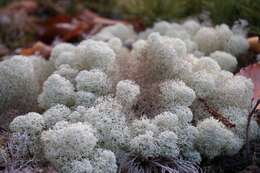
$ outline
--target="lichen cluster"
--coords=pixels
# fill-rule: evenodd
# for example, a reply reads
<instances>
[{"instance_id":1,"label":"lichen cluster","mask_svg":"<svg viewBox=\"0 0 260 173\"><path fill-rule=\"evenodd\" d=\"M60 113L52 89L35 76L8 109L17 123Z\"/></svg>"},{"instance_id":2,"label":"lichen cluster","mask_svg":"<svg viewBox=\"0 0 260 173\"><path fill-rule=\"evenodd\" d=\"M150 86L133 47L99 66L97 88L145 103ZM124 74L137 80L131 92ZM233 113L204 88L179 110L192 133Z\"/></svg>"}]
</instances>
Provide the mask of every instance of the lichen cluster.
<instances>
[{"instance_id":1,"label":"lichen cluster","mask_svg":"<svg viewBox=\"0 0 260 173\"><path fill-rule=\"evenodd\" d=\"M120 154L124 153L145 158L175 158L179 157L200 164L202 157L209 160L221 155L232 155L237 153L245 142L245 132L247 120L253 94L253 85L251 81L241 76L234 76L231 72L235 70L237 65L236 56L247 51L248 45L244 36L234 33L225 25L210 27L203 26L197 22L189 20L182 24L162 22L156 23L154 27L138 34L134 32L131 26L120 24L107 27L102 30L92 38L81 42L77 45L62 43L54 47L49 61L41 60L34 57L29 58L20 56L15 56L0 63L0 76L1 82L0 91L0 105L5 109L19 105L28 106L27 111L36 100L43 113L29 113L19 116L10 124L10 128L13 133L27 132L31 140L31 153L50 163L59 171L65 173L116 173ZM207 110L209 107L217 112L235 126L229 127L219 119L211 115L211 111ZM257 138L259 128L254 118L251 123L250 134L250 139ZM123 45L133 43L132 50L128 49Z\"/></svg>"}]
</instances>

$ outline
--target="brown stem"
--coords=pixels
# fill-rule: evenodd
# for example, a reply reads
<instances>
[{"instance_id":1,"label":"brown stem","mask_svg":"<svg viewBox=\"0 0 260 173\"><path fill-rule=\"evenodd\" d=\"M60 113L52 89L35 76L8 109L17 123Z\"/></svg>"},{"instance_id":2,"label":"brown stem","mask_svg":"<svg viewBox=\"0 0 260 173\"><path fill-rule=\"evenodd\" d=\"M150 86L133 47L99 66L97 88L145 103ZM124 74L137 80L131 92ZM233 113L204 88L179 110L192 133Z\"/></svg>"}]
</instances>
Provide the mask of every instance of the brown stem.
<instances>
[{"instance_id":1,"label":"brown stem","mask_svg":"<svg viewBox=\"0 0 260 173\"><path fill-rule=\"evenodd\" d=\"M0 133L2 132L6 132L8 131L4 128L0 126Z\"/></svg>"},{"instance_id":2,"label":"brown stem","mask_svg":"<svg viewBox=\"0 0 260 173\"><path fill-rule=\"evenodd\" d=\"M234 128L235 127L235 123L234 125L233 123L229 121L229 119L225 117L214 109L210 107L206 101L207 100L205 100L201 98L199 98L199 102L200 100L204 105L208 112L216 119L223 123L226 127L230 128Z\"/></svg>"},{"instance_id":3,"label":"brown stem","mask_svg":"<svg viewBox=\"0 0 260 173\"><path fill-rule=\"evenodd\" d=\"M256 111L257 108L260 103L260 98L252 109L248 116L247 124L246 129L246 142L247 156L248 156L250 151L249 140L249 133L250 123L253 116Z\"/></svg>"}]
</instances>

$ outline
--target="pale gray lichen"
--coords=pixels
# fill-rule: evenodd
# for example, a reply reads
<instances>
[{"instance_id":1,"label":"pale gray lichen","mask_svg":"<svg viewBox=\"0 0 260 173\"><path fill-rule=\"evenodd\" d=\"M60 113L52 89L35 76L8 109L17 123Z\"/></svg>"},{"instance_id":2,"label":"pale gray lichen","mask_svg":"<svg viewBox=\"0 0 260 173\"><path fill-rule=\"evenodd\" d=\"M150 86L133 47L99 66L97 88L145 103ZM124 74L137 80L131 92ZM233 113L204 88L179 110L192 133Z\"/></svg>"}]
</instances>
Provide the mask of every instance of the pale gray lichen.
<instances>
[{"instance_id":1,"label":"pale gray lichen","mask_svg":"<svg viewBox=\"0 0 260 173\"><path fill-rule=\"evenodd\" d=\"M77 45L63 43L55 46L51 54L50 61L15 56L0 63L0 78L3 85L0 85L0 110L10 109L13 105L22 106L34 106L38 95L39 106L45 110L44 114L30 113L15 118L9 127L14 134L25 132L29 134L32 142L32 148L44 153L40 155L60 172L116 173L118 153L123 152L141 158L180 157L190 161L198 163L204 158L210 160L221 155L232 155L237 153L245 142L246 116L250 109L253 92L253 84L250 80L240 76L236 76L225 70L234 71L237 65L235 57L247 51L248 46L244 35L232 32L227 25L219 25L215 27L206 27L196 21L189 20L181 24L165 22L160 22L138 35L130 27L123 24L110 26L105 28L91 39L84 40ZM236 126L230 129L220 121L213 118L209 109L217 110L232 123ZM259 135L259 128L253 118L250 129L250 139L256 139ZM130 52L124 45L135 41L133 48Z\"/></svg>"},{"instance_id":2,"label":"pale gray lichen","mask_svg":"<svg viewBox=\"0 0 260 173\"><path fill-rule=\"evenodd\" d=\"M40 107L44 108L45 109L49 108L58 104L63 104L68 106L72 106L74 103L74 99L75 95L74 88L73 84L68 80L61 76L57 74L53 74L44 82L43 86L43 90L41 94L39 95L38 100Z\"/></svg>"}]
</instances>

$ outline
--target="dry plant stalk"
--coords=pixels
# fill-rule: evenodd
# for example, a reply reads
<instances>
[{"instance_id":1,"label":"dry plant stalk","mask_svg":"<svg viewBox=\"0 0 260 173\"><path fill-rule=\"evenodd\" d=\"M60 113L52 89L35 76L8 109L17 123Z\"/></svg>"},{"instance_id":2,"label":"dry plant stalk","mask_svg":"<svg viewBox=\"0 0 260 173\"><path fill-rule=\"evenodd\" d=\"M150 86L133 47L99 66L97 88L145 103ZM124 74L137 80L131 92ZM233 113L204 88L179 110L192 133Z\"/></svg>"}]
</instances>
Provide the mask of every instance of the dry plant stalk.
<instances>
[{"instance_id":1,"label":"dry plant stalk","mask_svg":"<svg viewBox=\"0 0 260 173\"><path fill-rule=\"evenodd\" d=\"M256 103L250 112L248 116L247 124L246 129L246 145L247 155L248 157L250 152L249 137L249 133L250 123L252 118L254 114L257 110L257 108L260 103L260 99L258 99Z\"/></svg>"},{"instance_id":2,"label":"dry plant stalk","mask_svg":"<svg viewBox=\"0 0 260 173\"><path fill-rule=\"evenodd\" d=\"M235 126L236 125L231 122L226 118L214 109L210 107L206 101L207 100L205 100L201 98L199 98L199 102L200 100L204 105L207 111L216 119L223 123L226 127L230 128L234 128Z\"/></svg>"}]
</instances>

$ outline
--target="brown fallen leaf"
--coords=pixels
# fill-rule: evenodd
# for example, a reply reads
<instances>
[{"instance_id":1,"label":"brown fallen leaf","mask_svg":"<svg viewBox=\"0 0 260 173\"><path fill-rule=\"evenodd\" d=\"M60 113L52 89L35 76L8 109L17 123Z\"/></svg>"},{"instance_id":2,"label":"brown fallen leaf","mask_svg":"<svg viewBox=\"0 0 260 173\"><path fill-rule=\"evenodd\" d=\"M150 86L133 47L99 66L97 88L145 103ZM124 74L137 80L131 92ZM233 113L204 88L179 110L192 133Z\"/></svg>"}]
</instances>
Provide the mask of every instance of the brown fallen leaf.
<instances>
[{"instance_id":1,"label":"brown fallen leaf","mask_svg":"<svg viewBox=\"0 0 260 173\"><path fill-rule=\"evenodd\" d=\"M68 32L68 28L64 29L61 27L59 29L59 25L64 24L62 25L66 24L68 25L72 21L72 17L65 15L59 15L47 19L47 20L39 22L39 25L37 29L39 37L40 40L46 43L51 44L53 40L58 37L62 37L62 33L63 34Z\"/></svg>"},{"instance_id":2,"label":"brown fallen leaf","mask_svg":"<svg viewBox=\"0 0 260 173\"><path fill-rule=\"evenodd\" d=\"M256 37L252 37L248 38L248 42L250 47L250 50L254 51L252 52L260 53L260 42L259 37L255 36Z\"/></svg>"},{"instance_id":3,"label":"brown fallen leaf","mask_svg":"<svg viewBox=\"0 0 260 173\"><path fill-rule=\"evenodd\" d=\"M39 41L35 43L32 47L28 48L24 48L20 50L19 54L26 56L34 55L37 54L35 55L40 55L46 58L48 58L51 52L52 49L53 48Z\"/></svg>"},{"instance_id":4,"label":"brown fallen leaf","mask_svg":"<svg viewBox=\"0 0 260 173\"><path fill-rule=\"evenodd\" d=\"M115 20L104 18L89 10L86 9L73 16L70 16L65 14L59 15L45 19L46 20L37 21L37 25L32 28L37 28L37 34L39 42L36 42L32 47L26 48L22 48L19 53L26 56L36 54L40 54L46 58L50 55L51 47L47 45L54 45L55 41L60 40L58 41L65 42L73 42L81 40L90 37L98 32L104 27L109 25L113 25L119 23L130 23L122 20Z\"/></svg>"},{"instance_id":5,"label":"brown fallen leaf","mask_svg":"<svg viewBox=\"0 0 260 173\"><path fill-rule=\"evenodd\" d=\"M39 29L39 34L40 40L41 40L47 43L51 43L57 38L63 41L67 41L67 42L75 40L77 38L83 38L83 34L88 32L92 29L94 25L93 21L86 22L78 19L79 18L69 16L61 15L60 16L56 16L52 18L50 18L42 23L40 28Z\"/></svg>"},{"instance_id":6,"label":"brown fallen leaf","mask_svg":"<svg viewBox=\"0 0 260 173\"><path fill-rule=\"evenodd\" d=\"M101 29L106 26L115 24L120 23L127 23L126 21L109 19L102 17L91 11L86 9L79 13L74 16L62 15L55 16L48 19L40 23L38 30L39 36L41 41L48 43L52 43L52 41L58 38L59 39L63 41L68 41L66 42L77 40L78 38L82 39L86 37L86 35L92 34L97 32Z\"/></svg>"}]
</instances>

